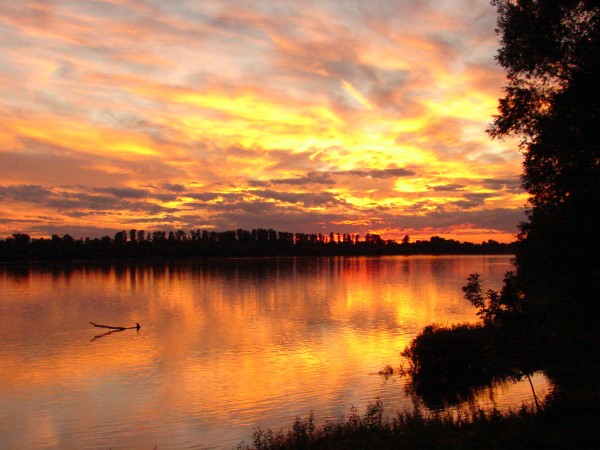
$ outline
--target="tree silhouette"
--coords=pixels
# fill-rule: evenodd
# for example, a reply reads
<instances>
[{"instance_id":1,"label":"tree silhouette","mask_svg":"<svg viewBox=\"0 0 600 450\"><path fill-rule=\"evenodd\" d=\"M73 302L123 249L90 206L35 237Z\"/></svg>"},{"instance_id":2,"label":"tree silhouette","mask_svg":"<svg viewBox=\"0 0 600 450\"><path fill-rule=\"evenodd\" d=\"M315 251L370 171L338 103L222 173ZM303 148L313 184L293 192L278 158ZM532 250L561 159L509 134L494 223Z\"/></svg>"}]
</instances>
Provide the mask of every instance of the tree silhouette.
<instances>
[{"instance_id":1,"label":"tree silhouette","mask_svg":"<svg viewBox=\"0 0 600 450\"><path fill-rule=\"evenodd\" d=\"M364 240L360 240L358 235L332 233L328 236L323 234L279 232L273 229L254 229L250 231L241 229L221 232L202 230L153 231L132 230L128 231L119 231L112 237L75 239L68 234L63 236L53 235L51 239L33 239L27 235L18 233L0 241L0 261L31 260L98 260L106 258L158 258L244 256L309 256L424 254L512 254L515 246L491 241L476 244L434 237L427 241L417 241L410 243L404 238L401 244L391 239L385 240L376 234L367 234Z\"/></svg>"},{"instance_id":2,"label":"tree silhouette","mask_svg":"<svg viewBox=\"0 0 600 450\"><path fill-rule=\"evenodd\" d=\"M564 292L564 286L581 297L589 296L597 283L589 282L599 274L600 241L597 222L600 215L600 90L598 84L600 77L600 8L597 1L563 0L559 2L548 0L493 0L499 14L498 28L502 43L496 60L507 70L508 81L499 104L499 111L488 131L493 137L518 136L524 157L523 187L529 192L529 223L522 224L521 243L517 257L519 276L532 291L547 296Z\"/></svg>"}]
</instances>

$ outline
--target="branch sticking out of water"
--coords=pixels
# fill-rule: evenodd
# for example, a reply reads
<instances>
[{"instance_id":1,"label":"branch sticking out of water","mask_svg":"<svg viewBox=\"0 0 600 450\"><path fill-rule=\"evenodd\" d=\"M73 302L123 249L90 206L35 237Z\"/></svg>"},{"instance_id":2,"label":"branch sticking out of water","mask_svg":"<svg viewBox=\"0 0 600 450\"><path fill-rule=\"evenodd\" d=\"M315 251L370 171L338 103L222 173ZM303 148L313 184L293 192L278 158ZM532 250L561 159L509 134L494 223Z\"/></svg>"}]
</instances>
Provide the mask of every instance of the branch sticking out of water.
<instances>
[{"instance_id":1,"label":"branch sticking out of water","mask_svg":"<svg viewBox=\"0 0 600 450\"><path fill-rule=\"evenodd\" d=\"M111 330L107 332L102 334L98 335L91 339L92 342L99 338L106 336L110 334L122 331L129 329L135 329L139 331L141 327L139 323L136 323L136 326L128 327L112 326L97 324L93 322L90 322L93 326L103 328L105 328Z\"/></svg>"},{"instance_id":2,"label":"branch sticking out of water","mask_svg":"<svg viewBox=\"0 0 600 450\"><path fill-rule=\"evenodd\" d=\"M139 330L141 328L140 324L136 322L136 326L129 327L113 326L104 325L93 323L95 322L90 322L93 326L103 328L111 329L120 331L128 329L135 329Z\"/></svg>"}]
</instances>

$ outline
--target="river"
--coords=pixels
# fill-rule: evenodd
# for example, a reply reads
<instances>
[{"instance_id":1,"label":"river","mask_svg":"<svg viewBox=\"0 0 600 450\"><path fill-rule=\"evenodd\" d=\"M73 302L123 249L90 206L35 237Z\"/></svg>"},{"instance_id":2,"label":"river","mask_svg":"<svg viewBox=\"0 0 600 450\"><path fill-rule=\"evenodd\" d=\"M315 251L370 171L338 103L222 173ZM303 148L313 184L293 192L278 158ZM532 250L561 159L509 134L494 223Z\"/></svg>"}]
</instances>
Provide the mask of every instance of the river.
<instances>
[{"instance_id":1,"label":"river","mask_svg":"<svg viewBox=\"0 0 600 450\"><path fill-rule=\"evenodd\" d=\"M312 411L317 423L341 418L353 405L363 412L368 403L380 398L387 413L413 408L414 398L406 395L403 379L386 380L377 373L387 364L399 365L399 353L425 325L477 322L474 308L464 300L460 289L469 273L481 273L485 288L499 288L505 272L513 267L509 256L402 256L372 257L230 259L142 264L34 265L22 268L0 267L0 449L64 448L160 449L167 448L233 448L243 440L250 442L255 427L278 429L290 426L296 416L305 417ZM529 383L499 383L474 401L480 406L504 409L532 401ZM544 375L532 377L538 396L549 388ZM112 332L89 323L128 327L139 323L142 328Z\"/></svg>"}]
</instances>

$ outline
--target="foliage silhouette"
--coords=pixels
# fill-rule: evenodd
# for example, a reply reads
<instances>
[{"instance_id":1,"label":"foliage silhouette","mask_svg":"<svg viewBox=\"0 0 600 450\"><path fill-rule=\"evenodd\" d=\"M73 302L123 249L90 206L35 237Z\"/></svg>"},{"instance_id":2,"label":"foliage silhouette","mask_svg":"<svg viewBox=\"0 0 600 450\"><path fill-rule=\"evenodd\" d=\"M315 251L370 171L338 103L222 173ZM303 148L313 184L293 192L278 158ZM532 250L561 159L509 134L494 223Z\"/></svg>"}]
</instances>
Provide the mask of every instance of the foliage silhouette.
<instances>
[{"instance_id":1,"label":"foliage silhouette","mask_svg":"<svg viewBox=\"0 0 600 450\"><path fill-rule=\"evenodd\" d=\"M418 408L410 412L399 412L390 416L384 414L383 405L379 401L369 404L364 415L359 415L357 408L352 408L347 416L337 421L327 421L323 426L315 426L313 413L305 419L297 418L290 430L255 429L251 444L241 443L237 448L241 450L258 449L455 449L484 449L581 448L596 448L589 443L597 443L600 435L596 422L588 418L587 413L598 411L598 406L590 403L575 404L559 396L551 395L541 411L525 405L518 409L503 414L496 410L486 411L476 408L463 409L456 412L446 411L439 413L424 412ZM579 433L573 434L572 429L577 429Z\"/></svg>"},{"instance_id":2,"label":"foliage silhouette","mask_svg":"<svg viewBox=\"0 0 600 450\"><path fill-rule=\"evenodd\" d=\"M16 234L0 241L0 260L8 261L49 260L78 260L166 257L170 258L189 257L278 256L386 255L433 254L512 254L515 246L490 240L480 244L464 243L435 236L426 242L420 240L409 243L407 237L400 243L393 240L385 240L375 234L367 234L362 241L359 235L332 233L328 236L321 234L278 232L271 229L238 230L221 232L198 230L187 232L183 230L146 232L133 229L128 231L117 232L114 237L75 239L68 235L61 237L54 234L51 239L31 239L27 234Z\"/></svg>"},{"instance_id":3,"label":"foliage silhouette","mask_svg":"<svg viewBox=\"0 0 600 450\"><path fill-rule=\"evenodd\" d=\"M528 376L542 368L542 360L536 356L535 343L528 336L532 318L525 313L527 304L515 284L515 275L507 271L501 291L490 289L483 291L479 274L471 274L467 279L467 284L462 288L466 300L470 301L478 310L477 314L482 322L477 324L457 324L450 326L431 325L426 327L410 343L400 355L408 362L408 369L400 369L399 374L409 376L408 389L418 395L431 408L439 408L469 400L480 390L506 379L517 380Z\"/></svg>"},{"instance_id":4,"label":"foliage silhouette","mask_svg":"<svg viewBox=\"0 0 600 450\"><path fill-rule=\"evenodd\" d=\"M465 298L478 309L477 315L482 319L484 325L492 326L502 324L502 322L510 319L514 319L515 315L523 311L524 305L524 298L515 285L516 283L515 275L511 270L505 274L503 287L501 291L489 289L484 292L481 287L480 275L476 273L470 275L467 279L467 284L461 288Z\"/></svg>"},{"instance_id":5,"label":"foliage silhouette","mask_svg":"<svg viewBox=\"0 0 600 450\"><path fill-rule=\"evenodd\" d=\"M518 275L527 294L547 302L552 299L565 305L565 295L575 300L568 307L582 306L588 309L596 306L590 300L600 292L597 280L600 273L600 235L597 222L600 215L600 93L597 81L600 77L600 8L596 0L539 1L533 0L493 0L499 12L498 28L502 43L496 60L506 69L508 78L504 98L500 99L499 112L489 130L491 136L499 138L510 135L519 136L524 157L523 187L530 193L529 222L521 225L520 245L517 252Z\"/></svg>"}]
</instances>

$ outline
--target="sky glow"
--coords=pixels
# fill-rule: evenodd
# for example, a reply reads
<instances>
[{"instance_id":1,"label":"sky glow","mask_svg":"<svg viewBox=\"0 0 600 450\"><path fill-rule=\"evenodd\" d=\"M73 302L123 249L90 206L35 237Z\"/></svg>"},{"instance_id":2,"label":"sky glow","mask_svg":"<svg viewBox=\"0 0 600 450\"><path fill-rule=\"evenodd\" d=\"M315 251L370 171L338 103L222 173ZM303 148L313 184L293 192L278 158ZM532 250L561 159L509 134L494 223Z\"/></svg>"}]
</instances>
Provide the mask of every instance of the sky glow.
<instances>
[{"instance_id":1,"label":"sky glow","mask_svg":"<svg viewBox=\"0 0 600 450\"><path fill-rule=\"evenodd\" d=\"M36 237L68 233L75 237L111 235L120 230L273 228L279 231L326 233L378 233L387 238L428 238L434 235L474 242L490 239L511 242L524 215L526 196L520 189L521 157L514 142L493 141L485 134L506 77L493 59L498 45L495 33L495 11L487 0L272 1L56 0L0 1L0 235L24 232Z\"/></svg>"}]
</instances>

